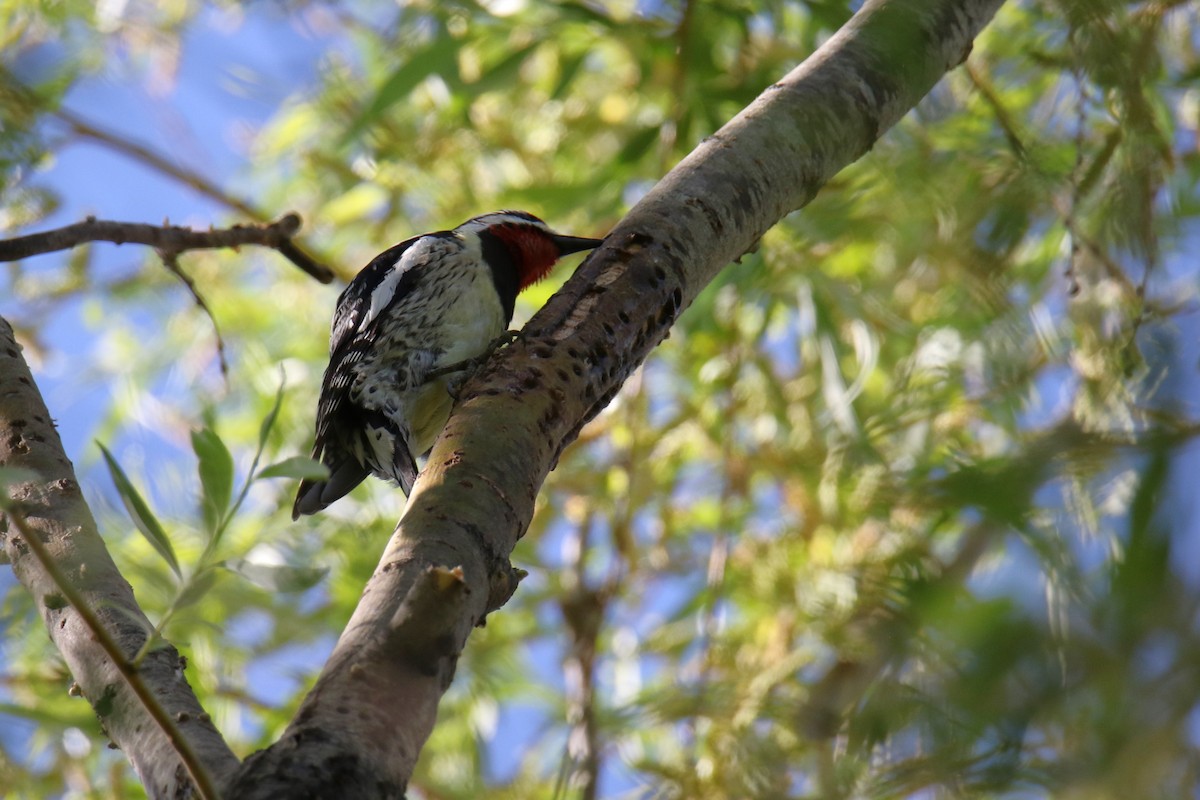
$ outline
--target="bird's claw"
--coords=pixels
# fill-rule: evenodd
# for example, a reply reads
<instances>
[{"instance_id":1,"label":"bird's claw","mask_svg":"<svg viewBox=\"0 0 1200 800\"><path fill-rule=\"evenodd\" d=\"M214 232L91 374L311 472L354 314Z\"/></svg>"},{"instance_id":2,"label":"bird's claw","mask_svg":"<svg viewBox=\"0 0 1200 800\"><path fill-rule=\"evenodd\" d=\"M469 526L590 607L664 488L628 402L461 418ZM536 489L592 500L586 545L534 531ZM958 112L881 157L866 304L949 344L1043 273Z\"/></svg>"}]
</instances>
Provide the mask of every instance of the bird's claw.
<instances>
[{"instance_id":1,"label":"bird's claw","mask_svg":"<svg viewBox=\"0 0 1200 800\"><path fill-rule=\"evenodd\" d=\"M486 348L480 355L432 370L427 376L427 380L431 380L449 375L452 376L445 383L447 391L453 399L457 401L463 385L487 360L495 350L508 345L520 338L522 332L515 330L508 330L491 341Z\"/></svg>"}]
</instances>

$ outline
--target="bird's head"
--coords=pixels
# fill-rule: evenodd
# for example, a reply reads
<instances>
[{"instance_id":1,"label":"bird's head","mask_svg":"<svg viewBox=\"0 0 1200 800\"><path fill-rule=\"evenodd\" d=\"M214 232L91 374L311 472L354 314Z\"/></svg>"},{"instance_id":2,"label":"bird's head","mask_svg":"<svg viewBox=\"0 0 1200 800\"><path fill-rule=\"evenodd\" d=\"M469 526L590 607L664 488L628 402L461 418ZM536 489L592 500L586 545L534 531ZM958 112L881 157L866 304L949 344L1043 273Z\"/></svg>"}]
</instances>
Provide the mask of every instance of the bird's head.
<instances>
[{"instance_id":1,"label":"bird's head","mask_svg":"<svg viewBox=\"0 0 1200 800\"><path fill-rule=\"evenodd\" d=\"M539 218L526 212L506 210L474 217L455 229L455 233L463 236L473 234L483 239L492 238L504 247L516 268L518 275L518 292L544 278L558 259L566 255L595 248L603 240L562 235L554 232Z\"/></svg>"}]
</instances>

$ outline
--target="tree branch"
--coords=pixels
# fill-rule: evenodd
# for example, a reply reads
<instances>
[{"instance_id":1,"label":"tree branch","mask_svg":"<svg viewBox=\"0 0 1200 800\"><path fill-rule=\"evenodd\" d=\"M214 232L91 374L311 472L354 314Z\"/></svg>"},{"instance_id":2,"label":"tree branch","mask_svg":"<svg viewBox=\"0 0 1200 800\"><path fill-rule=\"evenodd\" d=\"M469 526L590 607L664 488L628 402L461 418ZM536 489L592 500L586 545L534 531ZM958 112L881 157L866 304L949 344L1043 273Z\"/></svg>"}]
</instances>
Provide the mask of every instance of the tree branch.
<instances>
[{"instance_id":1,"label":"tree branch","mask_svg":"<svg viewBox=\"0 0 1200 800\"><path fill-rule=\"evenodd\" d=\"M17 510L6 495L0 498L0 505L19 536L9 536L15 548L27 547L61 594L44 596L42 600L50 608L62 608L64 602L76 611L98 644L121 674L142 705L173 745L202 800L219 800L213 779L178 726L143 679L138 668L122 650L120 643L111 635L96 613L65 573L61 570L39 535L32 529L22 513ZM97 713L103 718L102 710L97 708Z\"/></svg>"},{"instance_id":2,"label":"tree branch","mask_svg":"<svg viewBox=\"0 0 1200 800\"><path fill-rule=\"evenodd\" d=\"M81 494L74 472L8 323L0 317L0 467L26 470L38 478L13 484L9 491L14 512L0 516L0 540L16 575L38 604L52 641L63 656L79 688L92 705L111 740L125 752L151 798L187 798L197 787L188 773L211 775L215 781L231 772L238 762L196 699L183 674L183 662L176 648L164 644L145 657L131 683L127 658L138 650L152 627L110 557ZM49 568L37 555L42 548L55 565ZM63 580L75 588L65 595Z\"/></svg>"},{"instance_id":3,"label":"tree branch","mask_svg":"<svg viewBox=\"0 0 1200 800\"><path fill-rule=\"evenodd\" d=\"M605 579L596 583L589 580L585 563L592 520L590 514L585 517L571 534L573 538L562 581L563 591L558 603L570 637L563 664L567 718L569 730L560 781L578 800L596 800L601 769L599 723L596 705L596 678L598 643L609 605L619 589L621 578L620 567L613 568Z\"/></svg>"},{"instance_id":4,"label":"tree branch","mask_svg":"<svg viewBox=\"0 0 1200 800\"><path fill-rule=\"evenodd\" d=\"M229 228L198 231L179 226L104 221L89 217L82 222L51 230L0 241L0 261L14 261L37 255L69 249L85 243L99 241L121 244L141 244L153 247L169 258L188 250L226 248L237 248L244 245L257 245L276 249L306 273L322 283L330 283L335 275L331 269L313 260L296 246L292 240L302 224L298 214L290 213L273 222L265 224L235 225Z\"/></svg>"},{"instance_id":5,"label":"tree branch","mask_svg":"<svg viewBox=\"0 0 1200 800\"><path fill-rule=\"evenodd\" d=\"M225 343L215 316L207 302L197 288L194 282L178 263L177 254L160 251L160 257L165 267L180 280L191 296L195 304L207 317L213 328L220 371L224 379L228 380L229 368L226 353Z\"/></svg>"},{"instance_id":6,"label":"tree branch","mask_svg":"<svg viewBox=\"0 0 1200 800\"><path fill-rule=\"evenodd\" d=\"M42 110L61 121L72 134L101 144L182 183L197 192L260 223L267 223L269 217L264 211L226 192L198 172L176 165L169 157L146 146L99 127L65 108L56 107L20 82L6 69L0 66L0 91L5 101L15 104L27 113ZM275 243L268 244L321 283L332 282L334 272L303 251L292 239L299 227L299 217L291 214L265 227L275 227L292 217L296 217L295 228ZM92 240L115 241L101 236L81 240L70 245L32 252L27 255L64 249ZM136 237L119 241L137 242ZM217 248L235 245L211 245ZM24 255L0 260L14 260ZM204 245L183 249L200 249ZM261 244L249 240L246 244Z\"/></svg>"},{"instance_id":7,"label":"tree branch","mask_svg":"<svg viewBox=\"0 0 1200 800\"><path fill-rule=\"evenodd\" d=\"M515 585L509 554L530 523L538 490L559 455L668 332L675 319L725 265L748 250L782 216L806 204L833 174L862 155L927 93L947 70L961 63L1002 0L869 0L860 12L816 53L700 146L641 201L527 326L523 338L495 354L467 385L422 474L375 574L317 683L280 742L250 760L232 785L230 797L323 796L390 797L403 791L470 630L507 599ZM393 616L430 567L460 567L465 584L456 602L431 609L426 625L439 630L439 647L416 673L409 664L390 660Z\"/></svg>"}]
</instances>

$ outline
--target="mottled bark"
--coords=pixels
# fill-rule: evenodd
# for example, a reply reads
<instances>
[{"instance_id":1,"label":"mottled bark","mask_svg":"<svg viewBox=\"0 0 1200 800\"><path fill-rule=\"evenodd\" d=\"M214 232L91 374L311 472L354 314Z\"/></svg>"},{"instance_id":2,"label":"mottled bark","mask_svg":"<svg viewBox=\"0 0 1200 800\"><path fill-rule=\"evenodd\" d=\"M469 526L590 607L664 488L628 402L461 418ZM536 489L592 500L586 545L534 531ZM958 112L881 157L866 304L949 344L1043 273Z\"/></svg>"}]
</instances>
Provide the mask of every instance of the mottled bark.
<instances>
[{"instance_id":1,"label":"mottled bark","mask_svg":"<svg viewBox=\"0 0 1200 800\"><path fill-rule=\"evenodd\" d=\"M869 3L828 43L691 154L636 207L527 326L523 338L497 354L468 385L432 455L364 597L317 684L281 742L248 761L232 795L243 799L289 796L396 797L403 791L469 631L510 596L517 578L508 557L530 522L538 489L563 450L662 339L680 313L723 267L746 251L784 215L806 204L833 174L862 155L970 51L972 41L1003 0L878 0ZM419 638L431 649L406 641L408 627L395 623L406 607L423 607ZM460 567L464 582L441 589L452 602L440 602L430 576Z\"/></svg>"},{"instance_id":2,"label":"mottled bark","mask_svg":"<svg viewBox=\"0 0 1200 800\"><path fill-rule=\"evenodd\" d=\"M194 783L180 755L181 748L191 750L193 762L215 777L230 772L238 762L199 704L185 678L183 661L175 648L165 644L149 653L135 671L142 690L151 693L181 742L173 742L128 679L128 661L140 648L152 626L136 603L131 586L121 576L105 548L54 425L7 322L0 317L0 467L24 470L35 478L8 486L9 512L0 512L0 541L18 579L35 598L52 641L63 656L82 695L92 704L112 742L126 754L151 798L180 798L194 796ZM28 536L37 536L59 573L64 576L125 658L120 664L111 659L97 636L30 547Z\"/></svg>"}]
</instances>

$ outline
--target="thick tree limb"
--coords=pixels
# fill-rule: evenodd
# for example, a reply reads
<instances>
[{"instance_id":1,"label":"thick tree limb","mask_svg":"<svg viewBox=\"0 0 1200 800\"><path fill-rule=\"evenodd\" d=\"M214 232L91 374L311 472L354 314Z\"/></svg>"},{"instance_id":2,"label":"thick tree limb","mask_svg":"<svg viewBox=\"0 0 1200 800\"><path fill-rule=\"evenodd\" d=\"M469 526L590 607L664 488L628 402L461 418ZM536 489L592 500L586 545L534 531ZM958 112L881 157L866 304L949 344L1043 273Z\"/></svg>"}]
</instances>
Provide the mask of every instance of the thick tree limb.
<instances>
[{"instance_id":1,"label":"thick tree limb","mask_svg":"<svg viewBox=\"0 0 1200 800\"><path fill-rule=\"evenodd\" d=\"M125 752L151 798L185 798L193 795L195 785L179 752L188 751L192 765L217 778L229 773L238 762L196 699L183 674L183 661L174 647L165 645L149 653L137 670L138 688L127 681L128 665L116 663L104 647L115 645L127 660L140 648L153 626L136 604L131 587L119 574L98 533L52 421L7 322L0 317L0 467L27 470L38 478L10 486L8 491L16 513L0 516L0 541L18 579L38 603L52 641L63 656L80 690L93 706L112 741ZM35 536L55 566L49 571L30 544ZM110 641L99 642L88 622L103 625ZM170 736L155 718L156 712L175 721ZM76 591L66 596L53 571L67 578ZM150 692L160 708L151 710L137 693ZM90 620L79 612L86 606Z\"/></svg>"},{"instance_id":2,"label":"thick tree limb","mask_svg":"<svg viewBox=\"0 0 1200 800\"><path fill-rule=\"evenodd\" d=\"M822 48L692 153L640 202L526 328L524 337L496 354L470 382L434 450L380 564L324 671L281 741L247 762L230 792L237 799L291 796L396 797L403 791L470 630L507 599L515 585L508 555L531 521L537 491L563 449L608 401L705 285L786 214L808 203L830 176L868 151L879 137L919 101L945 72L960 63L1003 0L872 0ZM461 568L464 582L451 603L428 607L422 638L439 644L419 659L395 657L408 650L392 620L407 598L427 593L429 569Z\"/></svg>"},{"instance_id":3,"label":"thick tree limb","mask_svg":"<svg viewBox=\"0 0 1200 800\"><path fill-rule=\"evenodd\" d=\"M301 226L300 217L292 212L273 222L265 224L236 225L229 228L198 231L180 226L104 221L89 217L85 221L60 228L0 241L0 261L14 261L36 255L69 249L85 243L99 241L121 244L131 243L151 246L169 258L189 250L239 247L243 245L258 245L275 249L321 283L330 283L335 275L331 269L314 261L291 241Z\"/></svg>"}]
</instances>

